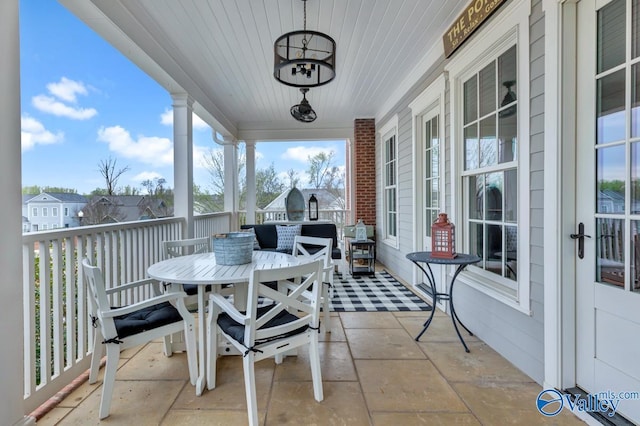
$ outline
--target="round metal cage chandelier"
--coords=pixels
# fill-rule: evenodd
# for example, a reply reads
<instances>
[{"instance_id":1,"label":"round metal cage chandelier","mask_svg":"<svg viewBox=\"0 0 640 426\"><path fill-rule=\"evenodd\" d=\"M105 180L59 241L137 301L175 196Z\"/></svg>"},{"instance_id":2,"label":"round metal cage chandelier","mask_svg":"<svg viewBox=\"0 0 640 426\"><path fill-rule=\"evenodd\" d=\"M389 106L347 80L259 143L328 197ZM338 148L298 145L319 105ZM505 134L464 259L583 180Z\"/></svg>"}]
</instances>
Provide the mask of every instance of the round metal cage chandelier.
<instances>
[{"instance_id":1,"label":"round metal cage chandelier","mask_svg":"<svg viewBox=\"0 0 640 426\"><path fill-rule=\"evenodd\" d=\"M304 29L287 33L279 37L274 44L274 77L283 84L294 87L305 88L321 86L330 82L335 78L335 62L336 42L329 36L321 32L306 30L306 0L302 0L304 5Z\"/></svg>"}]
</instances>

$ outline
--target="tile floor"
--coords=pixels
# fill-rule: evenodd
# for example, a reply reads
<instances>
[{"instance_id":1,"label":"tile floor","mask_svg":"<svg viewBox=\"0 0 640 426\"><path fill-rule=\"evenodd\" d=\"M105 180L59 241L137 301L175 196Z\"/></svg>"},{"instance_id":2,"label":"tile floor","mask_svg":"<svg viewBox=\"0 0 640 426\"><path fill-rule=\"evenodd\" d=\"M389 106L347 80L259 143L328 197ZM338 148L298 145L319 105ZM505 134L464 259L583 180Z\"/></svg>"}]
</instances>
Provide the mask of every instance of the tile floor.
<instances>
[{"instance_id":1,"label":"tile floor","mask_svg":"<svg viewBox=\"0 0 640 426\"><path fill-rule=\"evenodd\" d=\"M566 410L552 418L546 418L537 412L534 401L542 388L477 338L465 336L471 351L467 355L458 340L449 317L438 311L431 327L418 343L414 340L425 317L424 312L365 312L332 314L331 333L322 336L321 351L325 400L319 404L314 400L307 354L301 351L297 357L287 357L281 366L267 359L259 363L256 371L259 414L262 425L458 425L552 424L557 425L584 424ZM110 417L100 422L98 416L101 382L91 386L85 382L39 421L37 425L87 425L94 424L145 425L245 425L247 420L241 359L237 356L224 356L218 364L218 386L198 397L189 383L185 355L179 353L167 359L162 353L161 343L154 343L124 352L117 376Z\"/></svg>"}]
</instances>

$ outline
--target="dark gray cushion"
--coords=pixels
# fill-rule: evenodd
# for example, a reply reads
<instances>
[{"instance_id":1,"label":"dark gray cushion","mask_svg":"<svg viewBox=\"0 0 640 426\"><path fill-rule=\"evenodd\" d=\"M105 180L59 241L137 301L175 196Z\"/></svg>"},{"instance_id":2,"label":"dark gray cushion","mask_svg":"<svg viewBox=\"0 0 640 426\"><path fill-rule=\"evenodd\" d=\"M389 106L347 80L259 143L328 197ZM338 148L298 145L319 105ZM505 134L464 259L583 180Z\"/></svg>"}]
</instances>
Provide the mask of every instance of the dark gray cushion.
<instances>
[{"instance_id":1,"label":"dark gray cushion","mask_svg":"<svg viewBox=\"0 0 640 426\"><path fill-rule=\"evenodd\" d=\"M168 302L163 303L146 308L122 316L114 317L115 326L117 333L117 337L124 338L145 331L151 330L157 328L183 320L177 309ZM104 336L107 338L112 338L112 336Z\"/></svg>"},{"instance_id":2,"label":"dark gray cushion","mask_svg":"<svg viewBox=\"0 0 640 426\"><path fill-rule=\"evenodd\" d=\"M245 327L231 318L228 314L224 313L218 316L217 323L224 332L235 340L244 345L244 339ZM300 318L286 311L282 311L265 324L263 328L268 328L289 323ZM308 329L308 324L290 332L270 339L271 340L286 337L302 333ZM257 310L257 316L261 317L274 307L274 305L268 305L270 306L259 307ZM256 340L256 344L264 343L267 340Z\"/></svg>"}]
</instances>

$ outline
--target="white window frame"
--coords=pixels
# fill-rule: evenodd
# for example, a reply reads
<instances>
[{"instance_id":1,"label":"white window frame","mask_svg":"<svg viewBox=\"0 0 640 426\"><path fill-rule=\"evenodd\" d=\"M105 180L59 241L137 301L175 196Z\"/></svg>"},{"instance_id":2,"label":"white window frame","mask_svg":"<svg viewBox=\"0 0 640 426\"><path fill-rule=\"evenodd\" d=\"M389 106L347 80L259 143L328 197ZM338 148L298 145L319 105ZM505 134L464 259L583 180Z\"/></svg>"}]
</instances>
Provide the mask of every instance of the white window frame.
<instances>
[{"instance_id":1,"label":"white window frame","mask_svg":"<svg viewBox=\"0 0 640 426\"><path fill-rule=\"evenodd\" d=\"M382 217L382 236L383 234L382 242L394 248L399 249L399 244L398 231L399 219L398 204L399 200L398 187L398 144L398 116L396 115L377 130L380 136L382 178L381 183ZM395 189L395 204L396 208L395 223L395 227L396 235L390 235L387 223L387 197L386 199L387 189ZM387 179L387 171L386 166L387 162L386 149L386 142L393 137L395 141L394 148L394 159L395 163L394 174L394 179L395 185L389 186L386 185Z\"/></svg>"},{"instance_id":2,"label":"white window frame","mask_svg":"<svg viewBox=\"0 0 640 426\"><path fill-rule=\"evenodd\" d=\"M44 217L48 217L48 207L43 207L42 210L42 216Z\"/></svg>"},{"instance_id":3,"label":"white window frame","mask_svg":"<svg viewBox=\"0 0 640 426\"><path fill-rule=\"evenodd\" d=\"M58 207L52 207L52 217L58 217Z\"/></svg>"},{"instance_id":4,"label":"white window frame","mask_svg":"<svg viewBox=\"0 0 640 426\"><path fill-rule=\"evenodd\" d=\"M69 209L68 207L64 207L64 216L67 217L69 216Z\"/></svg>"},{"instance_id":5,"label":"white window frame","mask_svg":"<svg viewBox=\"0 0 640 426\"><path fill-rule=\"evenodd\" d=\"M463 83L515 44L517 48L518 113L518 151L517 156L518 160L518 272L515 290L500 281L504 278L470 265L457 279L491 297L530 316L530 200L529 152L530 140L529 122L530 118L529 74L530 58L529 30L530 0L517 0L500 9L495 17L475 37L471 42L461 48L445 68L450 77L450 108L452 143L452 202L459 243L464 244L457 251L465 250L464 245L468 242L467 217L462 199L465 193L463 189L464 159L463 138Z\"/></svg>"},{"instance_id":6,"label":"white window frame","mask_svg":"<svg viewBox=\"0 0 640 426\"><path fill-rule=\"evenodd\" d=\"M38 208L36 207L32 207L32 217L38 217Z\"/></svg>"}]
</instances>

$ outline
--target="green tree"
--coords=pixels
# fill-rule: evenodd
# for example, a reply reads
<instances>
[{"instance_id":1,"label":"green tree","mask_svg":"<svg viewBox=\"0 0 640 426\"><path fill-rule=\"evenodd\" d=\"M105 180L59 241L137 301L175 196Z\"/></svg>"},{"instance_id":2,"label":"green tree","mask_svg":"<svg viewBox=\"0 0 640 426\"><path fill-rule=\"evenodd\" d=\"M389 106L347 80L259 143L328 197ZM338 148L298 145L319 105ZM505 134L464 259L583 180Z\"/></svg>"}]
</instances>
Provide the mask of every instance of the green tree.
<instances>
[{"instance_id":1,"label":"green tree","mask_svg":"<svg viewBox=\"0 0 640 426\"><path fill-rule=\"evenodd\" d=\"M320 189L320 188L332 190L344 187L344 173L338 167L334 165L335 153L333 150L328 153L322 151L314 156L308 156L309 168L307 169L308 181L312 188Z\"/></svg>"},{"instance_id":2,"label":"green tree","mask_svg":"<svg viewBox=\"0 0 640 426\"><path fill-rule=\"evenodd\" d=\"M26 186L22 188L22 195L37 195L43 192L56 193L70 193L77 194L77 190L69 188L57 187L47 186L41 187L38 185L31 186Z\"/></svg>"},{"instance_id":3,"label":"green tree","mask_svg":"<svg viewBox=\"0 0 640 426\"><path fill-rule=\"evenodd\" d=\"M256 171L256 204L257 208L261 209L265 207L284 191L286 186L279 179L273 163L269 167L264 169L260 169Z\"/></svg>"}]
</instances>

